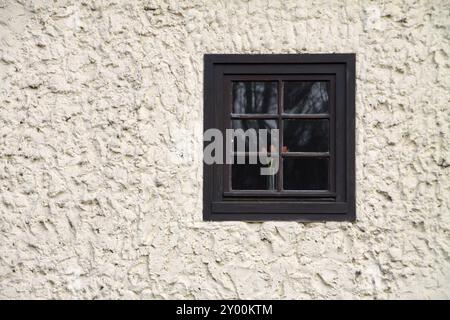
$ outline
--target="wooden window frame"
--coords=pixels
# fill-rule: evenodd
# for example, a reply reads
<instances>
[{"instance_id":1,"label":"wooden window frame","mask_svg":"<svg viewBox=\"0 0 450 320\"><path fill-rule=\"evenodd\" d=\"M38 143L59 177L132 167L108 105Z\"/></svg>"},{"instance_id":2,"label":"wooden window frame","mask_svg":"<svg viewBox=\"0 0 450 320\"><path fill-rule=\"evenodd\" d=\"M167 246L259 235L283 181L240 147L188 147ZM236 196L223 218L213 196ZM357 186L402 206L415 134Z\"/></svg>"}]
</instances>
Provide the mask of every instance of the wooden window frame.
<instances>
[{"instance_id":1,"label":"wooden window frame","mask_svg":"<svg viewBox=\"0 0 450 320\"><path fill-rule=\"evenodd\" d=\"M253 118L257 117L277 119L281 123L283 118L296 119L310 119L325 118L330 119L330 149L327 155L330 159L329 190L285 190L281 192L266 190L230 190L229 185L230 165L224 164L203 165L203 220L208 221L265 221L270 220L307 221L352 221L356 220L355 202L355 54L205 54L204 59L204 129L217 128L223 132L230 127L231 118ZM309 80L330 81L330 114L273 114L261 116L253 114L234 116L231 107L231 81L250 81L278 81L278 98L280 107L283 91L281 85L282 81ZM317 152L293 156L321 156ZM278 184L282 183L282 174L278 174ZM280 126L280 136L283 136L283 128Z\"/></svg>"}]
</instances>

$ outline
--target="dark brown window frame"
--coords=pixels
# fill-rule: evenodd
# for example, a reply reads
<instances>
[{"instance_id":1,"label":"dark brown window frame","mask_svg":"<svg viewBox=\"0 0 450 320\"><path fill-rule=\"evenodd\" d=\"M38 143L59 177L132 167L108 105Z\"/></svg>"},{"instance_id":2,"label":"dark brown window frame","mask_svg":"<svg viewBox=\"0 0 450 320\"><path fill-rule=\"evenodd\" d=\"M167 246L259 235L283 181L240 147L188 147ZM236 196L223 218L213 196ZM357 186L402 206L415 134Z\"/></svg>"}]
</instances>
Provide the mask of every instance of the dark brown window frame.
<instances>
[{"instance_id":1,"label":"dark brown window frame","mask_svg":"<svg viewBox=\"0 0 450 320\"><path fill-rule=\"evenodd\" d=\"M331 91L330 108L336 108L327 115L317 114L276 114L261 116L267 118L272 117L282 123L281 118L297 119L330 117L330 149L327 156L330 160L330 191L310 190L274 192L264 190L234 191L229 189L229 165L204 164L203 205L203 218L207 221L256 221L279 220L302 221L354 221L356 217L355 208L355 54L258 54L252 55L242 54L206 54L204 58L204 129L217 128L223 132L230 127L231 118L255 118L255 115L233 115L230 106L231 81L246 80L286 81L303 80L318 80L331 81ZM308 153L308 155L319 156L321 155ZM279 128L281 137L283 128Z\"/></svg>"}]
</instances>

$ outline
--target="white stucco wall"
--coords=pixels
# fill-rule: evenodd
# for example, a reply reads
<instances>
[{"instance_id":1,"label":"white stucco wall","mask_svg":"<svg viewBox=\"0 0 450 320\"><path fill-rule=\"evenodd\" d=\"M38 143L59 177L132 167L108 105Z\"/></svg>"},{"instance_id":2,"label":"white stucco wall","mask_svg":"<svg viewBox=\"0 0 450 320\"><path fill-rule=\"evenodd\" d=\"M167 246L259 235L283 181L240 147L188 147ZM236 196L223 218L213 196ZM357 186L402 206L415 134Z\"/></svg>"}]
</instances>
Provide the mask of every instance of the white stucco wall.
<instances>
[{"instance_id":1,"label":"white stucco wall","mask_svg":"<svg viewBox=\"0 0 450 320\"><path fill-rule=\"evenodd\" d=\"M134 299L161 298L450 298L450 4L449 0L411 1L155 1L28 1L0 0L0 298L130 298ZM357 55L357 223L297 223L291 222L241 223L202 223L202 173L200 156L202 135L203 53L325 53L354 51Z\"/></svg>"}]
</instances>

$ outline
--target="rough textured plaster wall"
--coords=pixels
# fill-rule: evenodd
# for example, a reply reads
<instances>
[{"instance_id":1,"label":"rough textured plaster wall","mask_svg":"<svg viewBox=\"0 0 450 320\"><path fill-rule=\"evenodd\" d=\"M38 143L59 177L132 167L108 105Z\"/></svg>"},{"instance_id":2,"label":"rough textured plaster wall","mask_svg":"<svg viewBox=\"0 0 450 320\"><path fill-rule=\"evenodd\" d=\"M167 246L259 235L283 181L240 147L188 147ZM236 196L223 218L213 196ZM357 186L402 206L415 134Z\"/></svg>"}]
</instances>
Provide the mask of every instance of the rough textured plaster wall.
<instances>
[{"instance_id":1,"label":"rough textured plaster wall","mask_svg":"<svg viewBox=\"0 0 450 320\"><path fill-rule=\"evenodd\" d=\"M450 298L450 64L450 1L201 1L0 1L0 298L427 298ZM357 223L204 223L201 217L202 172L199 154L202 129L202 59L204 53L270 53L321 52L356 52L357 56Z\"/></svg>"}]
</instances>

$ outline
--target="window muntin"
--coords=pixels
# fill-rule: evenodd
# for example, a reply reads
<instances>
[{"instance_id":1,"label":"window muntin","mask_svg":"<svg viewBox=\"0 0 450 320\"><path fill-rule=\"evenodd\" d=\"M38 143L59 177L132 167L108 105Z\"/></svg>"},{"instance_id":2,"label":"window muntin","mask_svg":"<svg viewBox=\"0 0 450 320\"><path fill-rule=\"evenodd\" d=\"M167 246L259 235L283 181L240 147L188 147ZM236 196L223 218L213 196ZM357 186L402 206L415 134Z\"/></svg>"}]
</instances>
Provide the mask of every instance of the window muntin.
<instances>
[{"instance_id":1,"label":"window muntin","mask_svg":"<svg viewBox=\"0 0 450 320\"><path fill-rule=\"evenodd\" d=\"M259 144L256 149L250 150L248 144L248 136L238 134L233 142L235 152L238 141L245 142L245 157L252 152L270 151L275 147L270 144L270 130L275 129L281 129L279 143L279 169L276 174L257 178L258 169L265 164L232 165L231 174L224 179L231 179L229 191L254 190L269 191L284 194L285 190L289 190L291 195L293 190L301 191L324 190L331 190L329 181L331 167L328 159L330 155L330 109L330 90L334 90L331 85L331 80L325 81L311 81L305 80L287 81L280 77L272 76L270 80L265 81L253 80L235 80L230 76L232 92L233 112L228 116L231 121L231 128L244 130L253 129L268 129L268 135L267 148L263 150ZM249 113L246 109L235 106L259 106L251 109L260 113ZM243 100L243 92L248 93L248 103L236 103ZM284 173L284 163L288 164L289 174ZM293 181L294 177L306 181ZM314 184L313 178L321 180ZM245 113L237 113L240 109ZM290 160L282 160L288 156ZM319 163L314 166L314 160Z\"/></svg>"}]
</instances>

